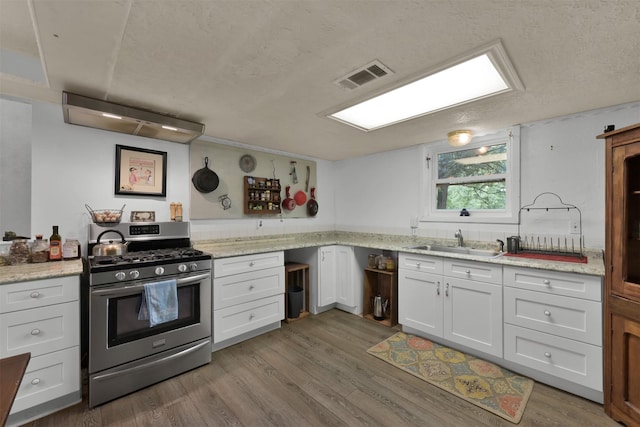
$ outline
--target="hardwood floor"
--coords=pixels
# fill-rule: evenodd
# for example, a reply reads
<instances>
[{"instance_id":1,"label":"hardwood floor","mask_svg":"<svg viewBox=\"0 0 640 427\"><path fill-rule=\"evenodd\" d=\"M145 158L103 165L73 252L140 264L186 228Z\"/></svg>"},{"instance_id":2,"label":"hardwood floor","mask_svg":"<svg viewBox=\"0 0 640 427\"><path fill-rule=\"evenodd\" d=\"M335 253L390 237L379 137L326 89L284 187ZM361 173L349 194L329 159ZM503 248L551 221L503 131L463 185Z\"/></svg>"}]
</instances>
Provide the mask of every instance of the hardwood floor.
<instances>
[{"instance_id":1,"label":"hardwood floor","mask_svg":"<svg viewBox=\"0 0 640 427\"><path fill-rule=\"evenodd\" d=\"M86 398L82 403L28 424L34 426L341 426L515 426L509 422L433 386L366 353L368 348L393 334L395 330L338 310L331 311L286 325L280 329L214 353L210 364L93 409L88 408ZM620 426L604 414L602 406L537 382L522 419L518 425L523 427L536 426Z\"/></svg>"}]
</instances>

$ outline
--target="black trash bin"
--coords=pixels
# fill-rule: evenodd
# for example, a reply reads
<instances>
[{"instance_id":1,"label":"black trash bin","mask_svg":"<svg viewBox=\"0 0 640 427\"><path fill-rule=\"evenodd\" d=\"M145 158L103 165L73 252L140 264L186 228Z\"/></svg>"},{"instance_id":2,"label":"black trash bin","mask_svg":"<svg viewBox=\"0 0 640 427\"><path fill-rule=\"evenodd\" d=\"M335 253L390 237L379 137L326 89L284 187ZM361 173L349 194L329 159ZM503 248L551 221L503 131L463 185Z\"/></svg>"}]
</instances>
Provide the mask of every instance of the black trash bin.
<instances>
[{"instance_id":1,"label":"black trash bin","mask_svg":"<svg viewBox=\"0 0 640 427\"><path fill-rule=\"evenodd\" d=\"M288 297L287 318L298 318L303 307L304 295L304 289L301 287L295 285L289 286Z\"/></svg>"}]
</instances>

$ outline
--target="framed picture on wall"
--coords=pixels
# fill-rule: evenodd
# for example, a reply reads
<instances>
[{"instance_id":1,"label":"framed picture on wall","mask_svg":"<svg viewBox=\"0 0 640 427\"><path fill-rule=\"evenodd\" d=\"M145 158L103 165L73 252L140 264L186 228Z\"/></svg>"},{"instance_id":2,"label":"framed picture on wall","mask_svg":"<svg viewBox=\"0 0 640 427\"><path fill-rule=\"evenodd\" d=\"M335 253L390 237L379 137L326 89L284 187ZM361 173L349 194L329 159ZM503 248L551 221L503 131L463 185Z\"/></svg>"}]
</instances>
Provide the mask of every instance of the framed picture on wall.
<instances>
[{"instance_id":1,"label":"framed picture on wall","mask_svg":"<svg viewBox=\"0 0 640 427\"><path fill-rule=\"evenodd\" d=\"M115 191L116 195L157 196L166 197L166 183L167 153L159 151L116 145Z\"/></svg>"}]
</instances>

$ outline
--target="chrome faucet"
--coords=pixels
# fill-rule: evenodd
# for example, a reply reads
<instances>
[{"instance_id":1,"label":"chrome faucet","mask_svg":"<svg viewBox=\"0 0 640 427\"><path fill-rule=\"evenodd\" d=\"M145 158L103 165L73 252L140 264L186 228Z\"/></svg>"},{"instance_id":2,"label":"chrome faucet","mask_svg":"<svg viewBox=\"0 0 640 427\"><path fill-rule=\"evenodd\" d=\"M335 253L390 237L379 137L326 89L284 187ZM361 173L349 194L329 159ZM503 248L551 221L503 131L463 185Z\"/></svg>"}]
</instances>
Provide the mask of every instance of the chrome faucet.
<instances>
[{"instance_id":1,"label":"chrome faucet","mask_svg":"<svg viewBox=\"0 0 640 427\"><path fill-rule=\"evenodd\" d=\"M460 228L455 234L454 237L456 237L458 240L458 247L462 247L463 245L463 236Z\"/></svg>"}]
</instances>

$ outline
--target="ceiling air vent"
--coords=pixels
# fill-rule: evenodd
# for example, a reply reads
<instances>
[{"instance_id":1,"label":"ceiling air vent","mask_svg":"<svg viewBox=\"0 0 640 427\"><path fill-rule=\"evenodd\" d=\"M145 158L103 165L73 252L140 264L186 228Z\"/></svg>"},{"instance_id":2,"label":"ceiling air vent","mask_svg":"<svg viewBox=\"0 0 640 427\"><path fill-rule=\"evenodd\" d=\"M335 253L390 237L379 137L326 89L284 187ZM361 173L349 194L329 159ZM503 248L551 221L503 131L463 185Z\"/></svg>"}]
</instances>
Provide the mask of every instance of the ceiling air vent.
<instances>
[{"instance_id":1,"label":"ceiling air vent","mask_svg":"<svg viewBox=\"0 0 640 427\"><path fill-rule=\"evenodd\" d=\"M390 74L394 72L377 60L376 60L358 69L353 71L346 76L340 78L334 81L334 83L343 88L351 90L355 89L365 84Z\"/></svg>"}]
</instances>

